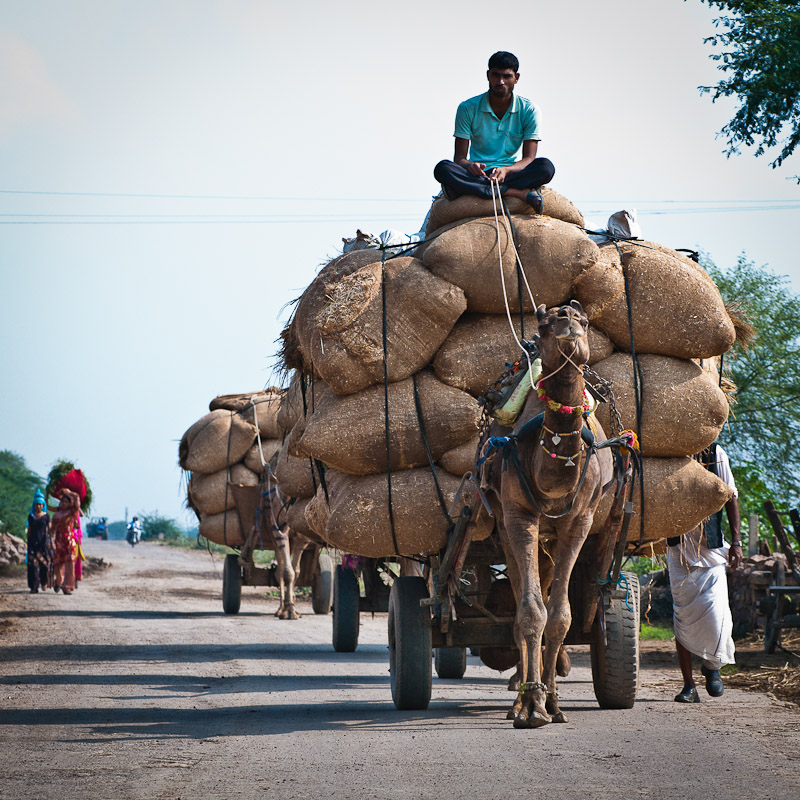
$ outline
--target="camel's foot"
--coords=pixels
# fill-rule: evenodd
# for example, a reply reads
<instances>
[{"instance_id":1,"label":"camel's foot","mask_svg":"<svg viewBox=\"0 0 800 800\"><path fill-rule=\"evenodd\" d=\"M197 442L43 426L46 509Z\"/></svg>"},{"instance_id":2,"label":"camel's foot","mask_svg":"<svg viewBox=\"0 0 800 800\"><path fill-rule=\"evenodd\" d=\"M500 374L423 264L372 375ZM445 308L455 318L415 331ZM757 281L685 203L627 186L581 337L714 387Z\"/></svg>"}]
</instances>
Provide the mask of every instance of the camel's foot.
<instances>
[{"instance_id":1,"label":"camel's foot","mask_svg":"<svg viewBox=\"0 0 800 800\"><path fill-rule=\"evenodd\" d=\"M519 729L526 728L537 728L550 723L551 718L541 701L545 691L539 687L534 689L529 689L522 694L518 700L521 706L515 716L513 721L514 727ZM516 710L517 703L513 706Z\"/></svg>"},{"instance_id":2,"label":"camel's foot","mask_svg":"<svg viewBox=\"0 0 800 800\"><path fill-rule=\"evenodd\" d=\"M534 711L529 717L522 714L515 717L513 724L514 728L519 729L529 729L538 728L548 724L552 721L549 716L540 712Z\"/></svg>"},{"instance_id":3,"label":"camel's foot","mask_svg":"<svg viewBox=\"0 0 800 800\"><path fill-rule=\"evenodd\" d=\"M284 614L284 610L285 608L283 604L281 604L278 609L274 614L277 618L283 618L282 615Z\"/></svg>"},{"instance_id":4,"label":"camel's foot","mask_svg":"<svg viewBox=\"0 0 800 800\"><path fill-rule=\"evenodd\" d=\"M294 605L287 605L282 611L282 613L278 615L280 619L291 620L296 620L301 618L300 613L296 610Z\"/></svg>"},{"instance_id":5,"label":"camel's foot","mask_svg":"<svg viewBox=\"0 0 800 800\"><path fill-rule=\"evenodd\" d=\"M521 684L520 674L516 673L509 678L507 689L510 691L518 692Z\"/></svg>"},{"instance_id":6,"label":"camel's foot","mask_svg":"<svg viewBox=\"0 0 800 800\"><path fill-rule=\"evenodd\" d=\"M506 719L511 720L514 720L521 711L523 707L523 699L521 694L518 695L510 710L508 711Z\"/></svg>"},{"instance_id":7,"label":"camel's foot","mask_svg":"<svg viewBox=\"0 0 800 800\"><path fill-rule=\"evenodd\" d=\"M562 646L559 651L556 663L556 674L560 677L568 677L571 667L571 662L570 657L566 649Z\"/></svg>"},{"instance_id":8,"label":"camel's foot","mask_svg":"<svg viewBox=\"0 0 800 800\"><path fill-rule=\"evenodd\" d=\"M566 715L560 709L558 705L557 693L547 693L546 709L549 716L550 715L552 722L557 723L565 723L569 721Z\"/></svg>"}]
</instances>

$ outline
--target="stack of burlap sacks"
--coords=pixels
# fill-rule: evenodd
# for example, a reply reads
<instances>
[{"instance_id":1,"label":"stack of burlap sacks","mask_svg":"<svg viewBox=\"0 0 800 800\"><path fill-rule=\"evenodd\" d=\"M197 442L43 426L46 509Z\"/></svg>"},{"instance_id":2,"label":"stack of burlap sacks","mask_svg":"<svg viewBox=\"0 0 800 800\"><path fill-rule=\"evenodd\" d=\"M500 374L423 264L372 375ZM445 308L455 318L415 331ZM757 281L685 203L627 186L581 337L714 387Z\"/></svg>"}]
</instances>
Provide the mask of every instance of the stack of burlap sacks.
<instances>
[{"instance_id":1,"label":"stack of burlap sacks","mask_svg":"<svg viewBox=\"0 0 800 800\"><path fill-rule=\"evenodd\" d=\"M385 260L385 303L389 422L388 460L384 420L383 302L381 253L374 250L353 251L328 263L304 292L284 333L284 364L297 370L283 404L291 410L291 432L279 457L282 464L307 464L309 457L327 465L325 485L312 486L310 476L288 493L304 492L305 522L324 540L348 552L374 557L431 553L445 544L447 526L420 431L414 381L432 459L446 505L453 501L461 476L472 467L477 443L478 397L502 371L505 363L521 357L506 318L498 252L499 243L508 298L518 335L521 331L517 273L508 224L494 220L491 201L464 196L455 201L434 201L425 242L414 254ZM556 306L576 298L590 316L591 365L602 376L612 381L624 428L637 429L625 275L628 279L632 320L644 391L640 441L644 458L644 518L632 526L631 539L650 543L687 532L728 500L731 490L689 457L715 440L728 416L728 400L719 385L715 359L735 343L735 327L712 280L695 262L674 251L651 242L596 245L582 229L583 219L575 206L552 190L545 189L543 216L516 200L509 202L522 263L537 305ZM524 336L535 334L533 307L523 289ZM391 465L394 536L390 524L387 463ZM610 494L596 516L595 531L608 516ZM611 431L607 405L596 413L607 434ZM641 516L642 502L637 491L636 512Z\"/></svg>"},{"instance_id":2,"label":"stack of burlap sacks","mask_svg":"<svg viewBox=\"0 0 800 800\"><path fill-rule=\"evenodd\" d=\"M283 393L281 389L270 388L263 391L245 394L219 396L209 404L210 412L198 420L184 433L179 446L179 462L181 467L189 472L187 503L198 516L200 534L214 543L237 547L243 544L245 535L229 484L256 486L265 470L262 459L267 462L279 451L285 432L278 425L278 414Z\"/></svg>"}]
</instances>

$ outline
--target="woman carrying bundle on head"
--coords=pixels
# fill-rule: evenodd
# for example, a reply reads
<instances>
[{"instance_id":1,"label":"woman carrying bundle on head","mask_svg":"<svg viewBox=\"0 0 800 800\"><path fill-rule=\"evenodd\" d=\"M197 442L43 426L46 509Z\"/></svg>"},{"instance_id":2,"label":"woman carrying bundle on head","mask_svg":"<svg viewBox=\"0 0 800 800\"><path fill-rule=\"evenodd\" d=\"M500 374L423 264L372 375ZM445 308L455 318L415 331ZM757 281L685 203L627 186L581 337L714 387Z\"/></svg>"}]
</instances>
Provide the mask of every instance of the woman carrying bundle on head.
<instances>
[{"instance_id":1,"label":"woman carrying bundle on head","mask_svg":"<svg viewBox=\"0 0 800 800\"><path fill-rule=\"evenodd\" d=\"M51 577L53 561L53 550L50 535L50 518L46 510L45 496L41 489L37 489L35 493L27 524L27 575L28 585L31 593L38 593L40 588L45 589L51 585Z\"/></svg>"},{"instance_id":2,"label":"woman carrying bundle on head","mask_svg":"<svg viewBox=\"0 0 800 800\"><path fill-rule=\"evenodd\" d=\"M65 595L71 594L75 587L76 573L76 561L79 555L79 548L77 533L80 528L80 497L77 493L63 487L58 493L59 505L53 514L52 525L55 543L54 562L54 587L55 591L61 590Z\"/></svg>"}]
</instances>

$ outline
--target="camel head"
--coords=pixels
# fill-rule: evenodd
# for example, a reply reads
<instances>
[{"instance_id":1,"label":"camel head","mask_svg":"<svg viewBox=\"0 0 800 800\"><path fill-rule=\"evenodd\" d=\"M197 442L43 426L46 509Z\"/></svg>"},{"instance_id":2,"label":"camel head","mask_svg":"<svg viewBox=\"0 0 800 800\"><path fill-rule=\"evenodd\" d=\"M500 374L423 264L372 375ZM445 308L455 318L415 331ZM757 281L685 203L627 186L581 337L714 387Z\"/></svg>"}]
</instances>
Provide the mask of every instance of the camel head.
<instances>
[{"instance_id":1,"label":"camel head","mask_svg":"<svg viewBox=\"0 0 800 800\"><path fill-rule=\"evenodd\" d=\"M544 364L556 364L563 358L562 353L567 355L578 364L587 363L589 356L588 331L588 318L581 305L577 300L573 300L567 305L547 309L543 303L536 310L538 325L538 348Z\"/></svg>"}]
</instances>

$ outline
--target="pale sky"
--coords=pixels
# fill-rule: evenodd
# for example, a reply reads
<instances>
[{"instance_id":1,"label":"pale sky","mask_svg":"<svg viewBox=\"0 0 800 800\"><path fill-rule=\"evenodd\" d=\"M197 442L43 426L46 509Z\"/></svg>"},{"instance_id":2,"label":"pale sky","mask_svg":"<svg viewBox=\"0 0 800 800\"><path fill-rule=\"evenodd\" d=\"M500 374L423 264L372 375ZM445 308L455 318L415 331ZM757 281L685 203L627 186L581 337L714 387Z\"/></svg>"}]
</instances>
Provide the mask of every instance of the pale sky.
<instances>
[{"instance_id":1,"label":"pale sky","mask_svg":"<svg viewBox=\"0 0 800 800\"><path fill-rule=\"evenodd\" d=\"M486 60L497 49L511 50L521 59L519 91L542 109L543 137L539 152L557 165L553 188L568 197L597 225L621 207L636 207L645 237L676 247L702 248L721 267L733 264L740 252L800 285L794 231L800 220L799 158L777 171L748 152L726 160L718 133L735 108L700 96L697 87L720 79L702 37L713 34L712 12L697 0L623 0L493 5L482 2L276 2L265 0L0 0L0 329L3 345L0 361L0 449L14 449L42 476L57 458L70 458L85 470L95 493L94 513L114 518L156 510L188 526L176 441L216 394L252 391L269 383L277 339L291 302L354 229L417 231L437 188L431 174L436 161L451 155L456 104L485 90Z\"/></svg>"}]
</instances>

